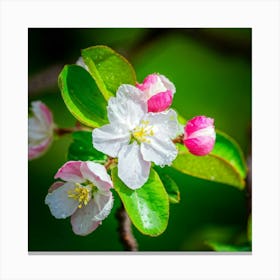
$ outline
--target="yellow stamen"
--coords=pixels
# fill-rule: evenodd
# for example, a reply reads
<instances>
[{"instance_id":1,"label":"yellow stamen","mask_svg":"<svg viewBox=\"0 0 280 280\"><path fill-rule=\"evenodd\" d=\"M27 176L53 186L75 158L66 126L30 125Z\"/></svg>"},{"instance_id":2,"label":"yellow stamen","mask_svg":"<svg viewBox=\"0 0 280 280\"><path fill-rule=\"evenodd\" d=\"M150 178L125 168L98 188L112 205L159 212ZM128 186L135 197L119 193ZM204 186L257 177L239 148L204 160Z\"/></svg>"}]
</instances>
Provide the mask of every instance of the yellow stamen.
<instances>
[{"instance_id":1,"label":"yellow stamen","mask_svg":"<svg viewBox=\"0 0 280 280\"><path fill-rule=\"evenodd\" d=\"M77 200L79 203L78 208L80 208L84 205L85 206L87 205L91 197L91 188L88 188L88 186L84 186L78 183L75 183L76 186L74 190L69 190L68 193L68 197Z\"/></svg>"},{"instance_id":2,"label":"yellow stamen","mask_svg":"<svg viewBox=\"0 0 280 280\"><path fill-rule=\"evenodd\" d=\"M138 141L141 142L145 142L150 143L150 140L146 138L154 135L154 131L152 130L152 126L149 126L149 121L146 121L142 120L140 125L135 128L132 133L133 137Z\"/></svg>"}]
</instances>

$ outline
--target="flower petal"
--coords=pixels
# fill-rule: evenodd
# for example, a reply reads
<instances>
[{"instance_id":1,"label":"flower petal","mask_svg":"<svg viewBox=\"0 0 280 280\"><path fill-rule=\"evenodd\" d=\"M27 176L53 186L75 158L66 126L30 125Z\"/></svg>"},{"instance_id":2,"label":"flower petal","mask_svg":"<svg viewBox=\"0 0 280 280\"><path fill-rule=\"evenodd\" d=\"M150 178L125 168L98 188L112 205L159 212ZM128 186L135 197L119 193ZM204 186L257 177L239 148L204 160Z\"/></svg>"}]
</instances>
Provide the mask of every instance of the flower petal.
<instances>
[{"instance_id":1,"label":"flower petal","mask_svg":"<svg viewBox=\"0 0 280 280\"><path fill-rule=\"evenodd\" d=\"M102 128L97 128L93 130L92 135L93 144L94 148L112 157L117 157L118 154L122 146L126 145L129 143L130 139L130 134L128 130L123 128L118 125L114 124L109 124L101 127Z\"/></svg>"},{"instance_id":2,"label":"flower petal","mask_svg":"<svg viewBox=\"0 0 280 280\"><path fill-rule=\"evenodd\" d=\"M103 165L90 161L88 161L81 164L81 172L84 178L90 181L91 182L101 190L107 191L114 186L113 185L113 184L110 177L107 172L105 167Z\"/></svg>"},{"instance_id":3,"label":"flower petal","mask_svg":"<svg viewBox=\"0 0 280 280\"><path fill-rule=\"evenodd\" d=\"M176 157L178 152L175 145L174 144L170 139L166 137L164 138L151 137L149 142L145 142L141 143L141 152L143 156L144 160L153 162L157 165L163 166L166 165L170 165L172 162Z\"/></svg>"},{"instance_id":4,"label":"flower petal","mask_svg":"<svg viewBox=\"0 0 280 280\"><path fill-rule=\"evenodd\" d=\"M139 122L147 111L147 105L145 101L140 99L143 93L136 88L130 85L121 85L117 92L117 97L113 97L109 99L108 106L108 118L111 124L120 125L128 130L132 130Z\"/></svg>"},{"instance_id":5,"label":"flower petal","mask_svg":"<svg viewBox=\"0 0 280 280\"><path fill-rule=\"evenodd\" d=\"M214 146L215 142L215 138L208 136L199 136L199 137L187 139L184 140L184 144L188 149L191 153L197 156L203 156L209 154L212 150Z\"/></svg>"},{"instance_id":6,"label":"flower petal","mask_svg":"<svg viewBox=\"0 0 280 280\"><path fill-rule=\"evenodd\" d=\"M174 84L168 79L163 75L158 74L154 73L147 76L144 80L142 84L137 83L136 87L140 89L142 91L147 95L147 99L161 92L165 92L166 90L170 90L172 95L173 96L176 90Z\"/></svg>"},{"instance_id":7,"label":"flower petal","mask_svg":"<svg viewBox=\"0 0 280 280\"><path fill-rule=\"evenodd\" d=\"M47 107L47 106L40 101L36 101L31 103L32 107L31 110L34 115L28 118L28 159L33 159L38 157L44 153L48 148L52 141L53 133L53 120L51 111Z\"/></svg>"},{"instance_id":8,"label":"flower petal","mask_svg":"<svg viewBox=\"0 0 280 280\"><path fill-rule=\"evenodd\" d=\"M172 109L170 109L170 110L158 113L149 113L145 116L144 120L148 122L150 126L151 126L154 133L158 138L165 137L171 138L175 138L178 132L179 128L178 122L177 119L177 113Z\"/></svg>"},{"instance_id":9,"label":"flower petal","mask_svg":"<svg viewBox=\"0 0 280 280\"><path fill-rule=\"evenodd\" d=\"M35 101L31 103L32 107L31 109L34 115L34 117L38 119L41 125L45 127L46 130L50 129L49 128L53 123L53 119L51 111L48 108L45 104L40 101Z\"/></svg>"},{"instance_id":10,"label":"flower petal","mask_svg":"<svg viewBox=\"0 0 280 280\"><path fill-rule=\"evenodd\" d=\"M129 188L134 189L140 188L147 180L149 176L150 169L151 163L144 160L140 152L140 147L135 141L133 143L122 148L119 154L118 163L118 176Z\"/></svg>"},{"instance_id":11,"label":"flower petal","mask_svg":"<svg viewBox=\"0 0 280 280\"><path fill-rule=\"evenodd\" d=\"M76 65L83 67L85 70L89 71L89 70L82 57L79 57L77 61L76 60Z\"/></svg>"},{"instance_id":12,"label":"flower petal","mask_svg":"<svg viewBox=\"0 0 280 280\"><path fill-rule=\"evenodd\" d=\"M140 90L136 87L132 85L126 84L122 84L118 89L116 95L117 98L123 98L128 99L128 98L133 100L136 102L141 102L139 103L145 102L147 98L146 97L141 90ZM145 107L143 107L145 111Z\"/></svg>"},{"instance_id":13,"label":"flower petal","mask_svg":"<svg viewBox=\"0 0 280 280\"><path fill-rule=\"evenodd\" d=\"M73 183L68 182L59 187L57 187L57 185L51 187L51 189L55 189L52 192L48 193L45 199L45 202L49 207L52 214L55 218L60 219L65 218L72 215L76 210L79 204L80 203L76 200L68 197L68 193L69 191L73 191L75 188L75 184Z\"/></svg>"},{"instance_id":14,"label":"flower petal","mask_svg":"<svg viewBox=\"0 0 280 280\"><path fill-rule=\"evenodd\" d=\"M210 127L214 128L214 119L206 117L207 116L197 116L187 122L185 129L185 133L187 134L187 138L188 137L193 133L202 129L208 128Z\"/></svg>"},{"instance_id":15,"label":"flower petal","mask_svg":"<svg viewBox=\"0 0 280 280\"><path fill-rule=\"evenodd\" d=\"M38 119L34 117L29 117L28 120L28 144L35 146L39 144L47 138L51 137L53 135L47 130L46 130L45 126L42 126Z\"/></svg>"},{"instance_id":16,"label":"flower petal","mask_svg":"<svg viewBox=\"0 0 280 280\"><path fill-rule=\"evenodd\" d=\"M165 87L172 92L173 96L176 91L175 85L166 77L163 75L159 75L160 78Z\"/></svg>"},{"instance_id":17,"label":"flower petal","mask_svg":"<svg viewBox=\"0 0 280 280\"><path fill-rule=\"evenodd\" d=\"M52 137L46 139L39 144L35 146L33 146L29 144L28 147L28 158L29 160L34 159L44 154L48 149L52 141Z\"/></svg>"},{"instance_id":18,"label":"flower petal","mask_svg":"<svg viewBox=\"0 0 280 280\"><path fill-rule=\"evenodd\" d=\"M54 177L55 179L59 178L65 181L67 181L77 183L81 183L85 181L82 174L80 170L82 162L83 161L68 161L60 168Z\"/></svg>"},{"instance_id":19,"label":"flower petal","mask_svg":"<svg viewBox=\"0 0 280 280\"><path fill-rule=\"evenodd\" d=\"M214 146L216 137L215 129L214 124L214 119L203 116L197 116L187 122L185 129L184 138L184 144L192 154L199 156L204 156L211 152Z\"/></svg>"},{"instance_id":20,"label":"flower petal","mask_svg":"<svg viewBox=\"0 0 280 280\"><path fill-rule=\"evenodd\" d=\"M160 112L164 111L169 108L172 103L173 97L172 93L170 90L166 90L168 91L158 93L151 97L148 101L148 112Z\"/></svg>"},{"instance_id":21,"label":"flower petal","mask_svg":"<svg viewBox=\"0 0 280 280\"><path fill-rule=\"evenodd\" d=\"M102 220L106 218L109 214L112 208L113 204L113 197L111 192L107 192L103 194L98 192L94 196L94 197L86 206L79 209L72 215L71 220L72 228L75 234L80 235L86 235L90 233L96 229L100 225Z\"/></svg>"},{"instance_id":22,"label":"flower petal","mask_svg":"<svg viewBox=\"0 0 280 280\"><path fill-rule=\"evenodd\" d=\"M104 192L101 191L94 194L94 199L93 197L94 205L95 205L93 215L94 213L94 220L99 221L104 220L110 213L113 206L113 203L114 201L112 193L110 191Z\"/></svg>"},{"instance_id":23,"label":"flower petal","mask_svg":"<svg viewBox=\"0 0 280 280\"><path fill-rule=\"evenodd\" d=\"M93 200L91 200L86 206L79 209L71 216L71 223L73 232L78 235L84 236L89 234L95 230L101 223L101 221L99 221L93 220L92 214L94 206Z\"/></svg>"}]
</instances>

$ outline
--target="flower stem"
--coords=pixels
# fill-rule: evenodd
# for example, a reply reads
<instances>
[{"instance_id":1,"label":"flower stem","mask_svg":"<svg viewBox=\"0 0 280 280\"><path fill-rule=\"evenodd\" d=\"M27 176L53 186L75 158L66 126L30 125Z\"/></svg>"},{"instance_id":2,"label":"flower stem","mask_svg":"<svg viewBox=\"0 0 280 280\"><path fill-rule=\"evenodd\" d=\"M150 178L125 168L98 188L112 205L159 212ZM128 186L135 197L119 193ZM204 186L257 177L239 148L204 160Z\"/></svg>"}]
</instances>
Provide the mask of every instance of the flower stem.
<instances>
[{"instance_id":1,"label":"flower stem","mask_svg":"<svg viewBox=\"0 0 280 280\"><path fill-rule=\"evenodd\" d=\"M54 131L56 135L61 137L62 136L67 135L65 134L70 134L76 131L91 131L92 129L93 128L89 129L89 128L84 126L78 122L77 122L75 126L70 128L64 128L56 127L55 126Z\"/></svg>"},{"instance_id":2,"label":"flower stem","mask_svg":"<svg viewBox=\"0 0 280 280\"><path fill-rule=\"evenodd\" d=\"M176 137L176 138L172 140L174 144L178 143L183 144L183 139L184 135L183 134Z\"/></svg>"},{"instance_id":3,"label":"flower stem","mask_svg":"<svg viewBox=\"0 0 280 280\"><path fill-rule=\"evenodd\" d=\"M123 245L125 250L128 251L138 251L138 244L134 236L133 235L131 227L131 222L129 217L124 208L123 203L119 209L118 209L116 213L116 217L119 222L119 224L118 231L120 236L120 240Z\"/></svg>"}]
</instances>

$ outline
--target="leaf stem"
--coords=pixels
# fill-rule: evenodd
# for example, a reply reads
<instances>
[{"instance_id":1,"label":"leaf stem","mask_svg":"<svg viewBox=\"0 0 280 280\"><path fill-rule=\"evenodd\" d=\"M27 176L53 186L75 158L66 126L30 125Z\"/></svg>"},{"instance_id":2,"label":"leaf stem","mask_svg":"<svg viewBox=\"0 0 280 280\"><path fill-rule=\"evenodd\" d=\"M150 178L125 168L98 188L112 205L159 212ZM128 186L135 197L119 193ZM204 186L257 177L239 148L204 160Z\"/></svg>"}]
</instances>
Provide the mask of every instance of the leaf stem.
<instances>
[{"instance_id":1,"label":"leaf stem","mask_svg":"<svg viewBox=\"0 0 280 280\"><path fill-rule=\"evenodd\" d=\"M134 236L133 235L131 227L131 223L130 218L129 218L127 213L124 208L123 203L119 209L118 209L116 213L116 217L119 223L118 232L119 232L120 240L123 245L125 250L128 251L138 251L138 244Z\"/></svg>"}]
</instances>

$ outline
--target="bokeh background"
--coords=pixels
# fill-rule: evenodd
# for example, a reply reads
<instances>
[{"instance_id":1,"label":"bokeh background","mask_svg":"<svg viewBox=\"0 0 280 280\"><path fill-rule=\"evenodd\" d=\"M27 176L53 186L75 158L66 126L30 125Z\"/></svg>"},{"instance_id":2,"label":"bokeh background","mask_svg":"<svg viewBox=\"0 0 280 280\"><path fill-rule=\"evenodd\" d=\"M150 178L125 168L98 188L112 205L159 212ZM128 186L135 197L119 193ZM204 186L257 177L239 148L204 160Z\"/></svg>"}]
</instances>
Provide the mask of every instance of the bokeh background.
<instances>
[{"instance_id":1,"label":"bokeh background","mask_svg":"<svg viewBox=\"0 0 280 280\"><path fill-rule=\"evenodd\" d=\"M172 106L187 120L197 115L206 115L215 119L215 126L235 139L241 147L246 157L250 155L251 136L251 28L164 29L125 28L65 29L54 28L48 29L30 28L28 32L28 102L39 99L46 103L53 112L55 121L59 127L74 127L75 120L64 104L57 85L57 78L64 65L76 63L81 49L95 45L107 45L126 57L135 68L138 82L142 82L148 74L158 72L168 77L176 86L176 92ZM227 243L238 243L246 240L249 198L247 193L231 186L198 179L167 168L167 172L172 176L180 188L181 200L179 204L171 204L169 223L165 232L157 237L144 236L133 227L133 232L139 244L139 251L207 251L212 249L206 244L208 240ZM57 170L65 163L67 150L71 140L71 136L65 136L54 142L44 157L28 162L28 251L122 251L123 247L119 240L115 215L120 203L116 193L114 207L110 215L96 231L85 237L76 236L72 231L69 219L58 220L53 217L44 202L48 189L53 182L53 177Z\"/></svg>"}]
</instances>

